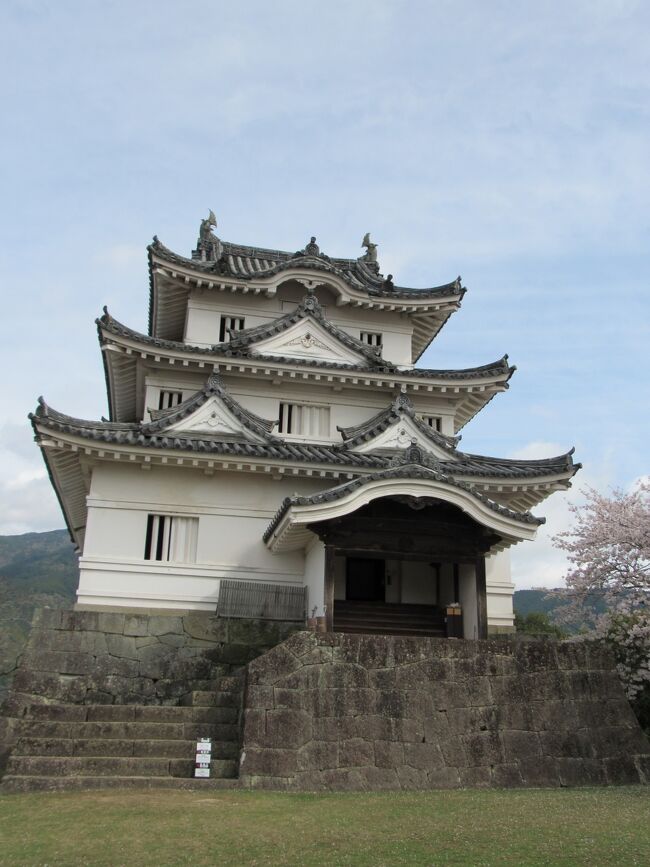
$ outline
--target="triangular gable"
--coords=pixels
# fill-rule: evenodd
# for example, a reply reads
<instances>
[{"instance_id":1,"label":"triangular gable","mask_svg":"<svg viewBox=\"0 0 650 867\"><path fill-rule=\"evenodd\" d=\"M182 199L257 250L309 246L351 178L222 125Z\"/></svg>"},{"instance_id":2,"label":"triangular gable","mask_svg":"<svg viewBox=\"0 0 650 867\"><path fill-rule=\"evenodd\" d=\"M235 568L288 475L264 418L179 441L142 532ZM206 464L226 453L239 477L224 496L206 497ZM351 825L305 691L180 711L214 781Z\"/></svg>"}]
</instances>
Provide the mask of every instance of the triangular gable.
<instances>
[{"instance_id":1,"label":"triangular gable","mask_svg":"<svg viewBox=\"0 0 650 867\"><path fill-rule=\"evenodd\" d=\"M364 454L374 452L395 452L403 450L415 444L426 452L438 459L447 461L456 459L451 449L442 446L433 441L409 415L401 413L399 418L383 430L378 432L356 445L349 446L351 451Z\"/></svg>"},{"instance_id":2,"label":"triangular gable","mask_svg":"<svg viewBox=\"0 0 650 867\"><path fill-rule=\"evenodd\" d=\"M363 354L355 352L346 346L333 334L329 332L318 321L308 318L299 320L281 333L255 343L251 348L251 355L293 358L305 360L313 360L358 366L368 366L368 360Z\"/></svg>"},{"instance_id":3,"label":"triangular gable","mask_svg":"<svg viewBox=\"0 0 650 867\"><path fill-rule=\"evenodd\" d=\"M218 437L245 439L258 444L278 441L270 432L276 422L262 418L241 406L228 392L217 375L212 373L203 389L174 408L162 411L151 411L152 421L142 426L142 432L146 435L183 433L188 434L206 434Z\"/></svg>"},{"instance_id":4,"label":"triangular gable","mask_svg":"<svg viewBox=\"0 0 650 867\"><path fill-rule=\"evenodd\" d=\"M217 395L212 395L196 410L168 427L165 432L168 434L175 433L193 434L200 433L229 438L243 438L254 443L262 443L266 440L247 428L226 406L221 398Z\"/></svg>"}]
</instances>

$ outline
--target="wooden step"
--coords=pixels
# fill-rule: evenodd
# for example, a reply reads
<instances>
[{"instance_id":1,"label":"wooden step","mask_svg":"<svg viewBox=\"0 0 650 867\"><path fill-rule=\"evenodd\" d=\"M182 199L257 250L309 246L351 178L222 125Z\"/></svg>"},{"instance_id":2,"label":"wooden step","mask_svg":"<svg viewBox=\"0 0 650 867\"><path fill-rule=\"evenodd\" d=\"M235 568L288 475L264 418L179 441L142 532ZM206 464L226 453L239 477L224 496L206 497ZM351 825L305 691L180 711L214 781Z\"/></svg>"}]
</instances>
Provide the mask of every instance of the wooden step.
<instances>
[{"instance_id":1,"label":"wooden step","mask_svg":"<svg viewBox=\"0 0 650 867\"><path fill-rule=\"evenodd\" d=\"M376 627L365 628L359 625L347 628L340 628L335 626L334 631L346 634L375 635L382 635L421 638L442 638L447 637L445 633L441 631L426 630L388 629L383 629Z\"/></svg>"}]
</instances>

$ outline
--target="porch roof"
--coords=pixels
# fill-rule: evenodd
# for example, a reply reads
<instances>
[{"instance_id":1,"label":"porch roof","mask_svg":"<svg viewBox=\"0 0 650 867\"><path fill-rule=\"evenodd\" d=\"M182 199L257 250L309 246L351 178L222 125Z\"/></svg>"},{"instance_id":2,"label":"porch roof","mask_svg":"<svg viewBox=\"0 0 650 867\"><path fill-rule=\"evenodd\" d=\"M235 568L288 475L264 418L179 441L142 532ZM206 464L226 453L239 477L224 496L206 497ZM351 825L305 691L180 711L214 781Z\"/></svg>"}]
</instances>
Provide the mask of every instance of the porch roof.
<instances>
[{"instance_id":1,"label":"porch roof","mask_svg":"<svg viewBox=\"0 0 650 867\"><path fill-rule=\"evenodd\" d=\"M529 512L518 512L501 505L464 483L441 471L418 463L417 449L411 449L413 461L364 476L309 496L292 496L285 499L264 534L264 542L274 552L302 549L315 537L309 525L346 515L378 498L395 496L434 497L458 507L476 521L499 535L503 541L494 547L496 551L519 541L533 539L540 524L545 520L534 516Z\"/></svg>"}]
</instances>

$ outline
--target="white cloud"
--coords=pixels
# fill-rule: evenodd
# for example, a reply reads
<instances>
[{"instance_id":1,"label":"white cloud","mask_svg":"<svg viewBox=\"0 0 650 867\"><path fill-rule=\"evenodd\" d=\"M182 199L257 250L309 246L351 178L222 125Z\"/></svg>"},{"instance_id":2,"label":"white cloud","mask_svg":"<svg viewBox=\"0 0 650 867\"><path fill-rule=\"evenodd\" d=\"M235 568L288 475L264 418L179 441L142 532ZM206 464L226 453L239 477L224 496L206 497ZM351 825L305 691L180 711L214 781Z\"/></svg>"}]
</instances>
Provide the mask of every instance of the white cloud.
<instances>
[{"instance_id":1,"label":"white cloud","mask_svg":"<svg viewBox=\"0 0 650 867\"><path fill-rule=\"evenodd\" d=\"M62 513L48 477L39 449L34 443L30 427L27 423L20 424L8 423L0 427L0 502L2 506L0 513L0 534L12 534L61 528L64 524Z\"/></svg>"}]
</instances>

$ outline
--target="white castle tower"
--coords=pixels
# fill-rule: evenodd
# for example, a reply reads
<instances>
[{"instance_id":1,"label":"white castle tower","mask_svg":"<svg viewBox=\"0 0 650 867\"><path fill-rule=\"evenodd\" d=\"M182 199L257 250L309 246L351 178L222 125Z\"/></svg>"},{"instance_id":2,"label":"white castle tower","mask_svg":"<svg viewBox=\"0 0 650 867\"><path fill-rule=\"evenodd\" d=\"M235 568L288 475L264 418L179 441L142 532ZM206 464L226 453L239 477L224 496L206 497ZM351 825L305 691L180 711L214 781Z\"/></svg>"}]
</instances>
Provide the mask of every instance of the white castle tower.
<instances>
[{"instance_id":1,"label":"white castle tower","mask_svg":"<svg viewBox=\"0 0 650 867\"><path fill-rule=\"evenodd\" d=\"M533 538L540 520L528 512L555 490L567 488L578 467L570 453L543 460L509 460L463 453L457 433L498 393L506 390L513 370L506 357L474 369L434 370L414 366L465 296L459 279L436 288L405 289L380 273L376 247L366 234L360 259L333 258L321 253L314 237L300 252L292 253L228 243L213 234L216 221L211 211L191 258L176 255L155 239L149 248L150 300L149 333L139 334L104 313L97 323L106 376L110 421L88 421L66 416L41 401L31 420L72 538L80 550L79 609L206 610L233 616L320 618L321 629L473 637L512 629L513 617L508 547Z\"/></svg>"}]
</instances>

